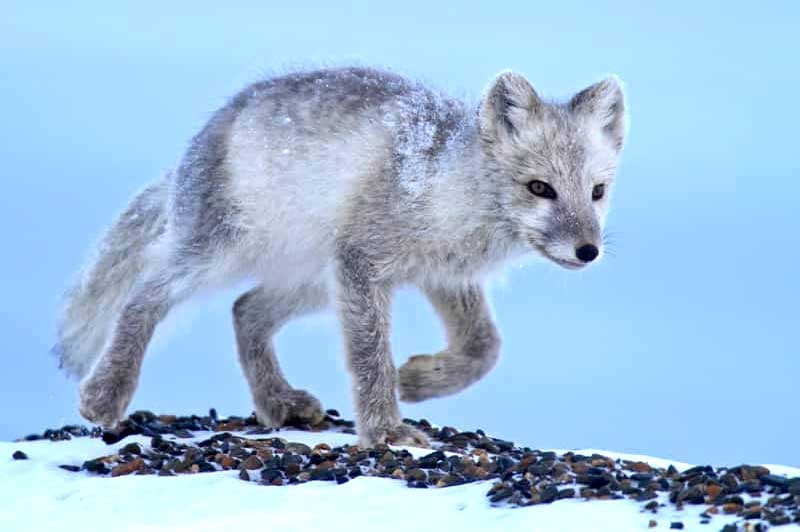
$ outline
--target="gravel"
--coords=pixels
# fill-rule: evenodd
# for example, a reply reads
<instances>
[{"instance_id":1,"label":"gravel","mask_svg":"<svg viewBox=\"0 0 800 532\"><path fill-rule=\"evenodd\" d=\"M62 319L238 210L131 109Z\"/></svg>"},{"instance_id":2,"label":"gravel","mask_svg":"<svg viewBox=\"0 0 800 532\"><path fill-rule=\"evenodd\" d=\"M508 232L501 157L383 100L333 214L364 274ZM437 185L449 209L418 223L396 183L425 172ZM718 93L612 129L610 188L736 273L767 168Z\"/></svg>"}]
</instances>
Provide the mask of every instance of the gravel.
<instances>
[{"instance_id":1,"label":"gravel","mask_svg":"<svg viewBox=\"0 0 800 532\"><path fill-rule=\"evenodd\" d=\"M681 472L674 467L659 468L643 462L615 459L598 454L584 455L568 452L562 454L517 446L512 442L491 437L481 430L461 431L452 427L435 427L426 420L403 420L428 434L434 449L417 459L407 450L378 445L371 449L352 445L332 447L322 442L314 447L280 438L280 431L259 426L254 416L220 418L212 408L207 416L158 415L145 411L134 412L112 432L78 426L67 426L22 438L26 441L41 440L61 441L77 437L101 438L110 446L133 434L151 438L148 446L130 442L113 453L77 464L61 465L64 470L103 476L197 474L220 471L234 471L243 480L273 487L315 481L343 483L360 476L386 477L404 482L410 489L443 488L472 482L492 481L486 495L493 506L512 507L557 503L563 499L603 500L630 499L641 503L643 512L655 516L667 505L681 510L688 505L705 506L700 518L702 523L713 523L714 515L736 515L738 525L726 525L722 531L764 530L768 527L800 522L800 479L774 475L764 466L740 465L733 467L696 466ZM328 410L323 421L313 427L306 425L285 427L290 429L355 433L353 421L341 419L337 410ZM213 436L199 442L188 441L198 431L213 431ZM684 523L671 521L670 529L683 529ZM28 459L18 450L13 459ZM647 526L656 526L655 518Z\"/></svg>"}]
</instances>

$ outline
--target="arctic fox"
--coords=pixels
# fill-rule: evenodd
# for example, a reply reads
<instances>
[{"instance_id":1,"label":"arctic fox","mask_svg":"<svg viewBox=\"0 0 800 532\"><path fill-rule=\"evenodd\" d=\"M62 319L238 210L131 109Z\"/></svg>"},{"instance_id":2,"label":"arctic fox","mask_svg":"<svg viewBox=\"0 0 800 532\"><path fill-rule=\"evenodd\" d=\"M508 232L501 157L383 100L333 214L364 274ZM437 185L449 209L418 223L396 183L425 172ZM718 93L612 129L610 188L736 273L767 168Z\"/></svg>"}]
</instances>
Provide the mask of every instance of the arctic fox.
<instances>
[{"instance_id":1,"label":"arctic fox","mask_svg":"<svg viewBox=\"0 0 800 532\"><path fill-rule=\"evenodd\" d=\"M290 319L334 305L340 318L353 385L358 434L363 445L383 443L427 445L425 435L402 422L396 397L411 403L455 393L482 378L497 362L500 342L481 284L485 274L510 258L536 252L565 268L578 269L601 257L602 229L626 128L624 97L620 82L612 75L562 103L543 102L525 77L509 71L498 74L475 106L454 99L401 76L367 68L340 68L282 75L250 85L221 108L192 140L177 169L139 194L105 237L94 262L68 295L55 350L64 369L80 377L80 411L86 419L111 428L123 417L136 388L146 348L155 328L172 307L201 290L253 279L255 285L232 305L240 364L251 389L258 421L276 427L291 419L318 420L323 416L320 402L306 391L295 389L283 378L271 339ZM390 303L393 290L400 284L415 284L428 296L445 324L449 346L437 354L413 356L396 371L390 348Z\"/></svg>"}]
</instances>

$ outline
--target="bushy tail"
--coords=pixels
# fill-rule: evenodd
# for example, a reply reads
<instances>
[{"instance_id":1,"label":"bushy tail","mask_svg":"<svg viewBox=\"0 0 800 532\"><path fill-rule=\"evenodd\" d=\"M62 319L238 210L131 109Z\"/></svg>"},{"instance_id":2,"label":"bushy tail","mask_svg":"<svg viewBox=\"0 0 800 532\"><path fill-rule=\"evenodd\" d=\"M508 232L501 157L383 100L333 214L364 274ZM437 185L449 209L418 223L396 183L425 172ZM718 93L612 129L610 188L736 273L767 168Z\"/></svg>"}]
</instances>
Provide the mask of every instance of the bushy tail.
<instances>
[{"instance_id":1,"label":"bushy tail","mask_svg":"<svg viewBox=\"0 0 800 532\"><path fill-rule=\"evenodd\" d=\"M134 287L152 267L155 258L151 248L164 232L166 225L166 207L169 179L169 175L164 180L147 188L136 197L103 239L92 261L82 274L78 282L65 295L65 304L58 331L58 340L52 351L60 358L60 367L72 374L82 378L90 371L94 362L101 354L118 316Z\"/></svg>"}]
</instances>

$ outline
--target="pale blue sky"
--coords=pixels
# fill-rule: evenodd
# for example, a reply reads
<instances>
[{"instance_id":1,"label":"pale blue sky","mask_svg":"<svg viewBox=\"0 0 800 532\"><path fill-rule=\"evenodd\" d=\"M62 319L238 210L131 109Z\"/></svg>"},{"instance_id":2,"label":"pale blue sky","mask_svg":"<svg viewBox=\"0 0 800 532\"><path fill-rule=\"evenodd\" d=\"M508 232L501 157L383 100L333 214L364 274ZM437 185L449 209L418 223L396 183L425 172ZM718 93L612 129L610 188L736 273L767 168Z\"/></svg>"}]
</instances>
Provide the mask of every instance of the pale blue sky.
<instances>
[{"instance_id":1,"label":"pale blue sky","mask_svg":"<svg viewBox=\"0 0 800 532\"><path fill-rule=\"evenodd\" d=\"M356 63L389 67L475 99L494 74L508 67L524 72L544 96L565 97L612 71L626 82L632 123L608 227L616 234L613 255L586 272L574 273L543 262L509 270L494 284L492 301L504 340L502 363L484 380L459 396L403 407L405 415L489 432L542 448L593 447L652 454L698 463L780 462L800 467L800 420L798 414L800 257L798 113L800 4L788 1L757 8L750 2L676 2L557 2L451 3L404 1L377 7L375 2L242 3L233 8L217 2L55 3L5 2L0 20L0 184L0 237L5 251L0 266L0 362L0 438L6 439L77 420L76 385L58 372L48 350L53 341L59 294L87 255L92 244L135 191L175 163L189 139L213 111L245 83L285 67ZM199 413L214 405L223 414L248 414L252 406L237 363L228 308L236 293L230 290L179 309L160 331L145 363L141 384L132 406L162 412ZM283 366L292 383L315 392L326 405L353 415L335 319L309 318L289 326L277 339ZM426 301L406 290L397 297L393 334L396 360L442 347L442 331Z\"/></svg>"}]
</instances>

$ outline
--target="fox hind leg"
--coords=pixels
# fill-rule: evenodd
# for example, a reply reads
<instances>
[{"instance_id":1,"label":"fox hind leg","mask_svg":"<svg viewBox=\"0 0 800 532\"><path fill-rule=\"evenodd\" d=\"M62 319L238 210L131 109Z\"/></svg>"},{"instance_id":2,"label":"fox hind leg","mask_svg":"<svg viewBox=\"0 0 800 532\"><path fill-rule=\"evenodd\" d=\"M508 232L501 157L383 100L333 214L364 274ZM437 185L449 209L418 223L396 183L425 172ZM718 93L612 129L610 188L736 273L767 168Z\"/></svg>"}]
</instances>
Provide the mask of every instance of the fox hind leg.
<instances>
[{"instance_id":1,"label":"fox hind leg","mask_svg":"<svg viewBox=\"0 0 800 532\"><path fill-rule=\"evenodd\" d=\"M442 319L447 330L448 348L435 355L413 355L398 371L398 383L400 399L406 402L417 402L432 398L455 394L479 380L490 371L498 359L500 341L481 287L475 284L457 287L427 287L424 291Z\"/></svg>"},{"instance_id":2,"label":"fox hind leg","mask_svg":"<svg viewBox=\"0 0 800 532\"><path fill-rule=\"evenodd\" d=\"M291 421L315 423L321 421L324 416L321 404L314 396L303 390L294 389L286 380L280 368L273 346L272 338L284 324L293 318L319 310L327 304L328 299L325 285L307 285L285 292L259 286L241 295L233 305L233 316L240 364L250 387L255 406L256 416L261 424L271 427L279 427Z\"/></svg>"},{"instance_id":3,"label":"fox hind leg","mask_svg":"<svg viewBox=\"0 0 800 532\"><path fill-rule=\"evenodd\" d=\"M114 427L123 417L136 389L146 348L158 323L164 318L172 306L177 302L172 290L174 278L162 273L150 277L134 290L118 317L115 330L110 343L90 372L80 385L80 412L87 419L108 428Z\"/></svg>"}]
</instances>

